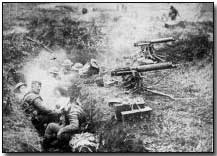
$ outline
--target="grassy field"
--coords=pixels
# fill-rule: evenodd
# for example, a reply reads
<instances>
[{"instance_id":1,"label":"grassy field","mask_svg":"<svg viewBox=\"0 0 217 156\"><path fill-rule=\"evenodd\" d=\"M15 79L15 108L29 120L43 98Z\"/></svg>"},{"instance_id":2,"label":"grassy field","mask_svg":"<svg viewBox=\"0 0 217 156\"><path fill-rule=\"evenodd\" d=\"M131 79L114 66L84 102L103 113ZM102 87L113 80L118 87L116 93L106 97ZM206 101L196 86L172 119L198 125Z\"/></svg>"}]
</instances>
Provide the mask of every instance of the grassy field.
<instances>
[{"instance_id":1,"label":"grassy field","mask_svg":"<svg viewBox=\"0 0 217 156\"><path fill-rule=\"evenodd\" d=\"M30 36L42 42L57 53L61 47L66 52L66 56L74 62L78 61L84 63L91 58L96 58L100 64L108 70L113 69L126 62L120 61L122 56L126 55L130 55L139 50L132 46L135 41L171 36L178 40L174 43L156 47L159 49L158 53L164 55L168 61L181 64L179 68L146 73L144 83L149 86L160 78L164 77L159 83L154 86L155 89L174 96L175 101L165 97L148 93L143 93L131 95L124 94L123 88L114 86L108 87L99 87L95 84L91 83L85 84L81 83L81 101L92 125L90 131L101 136L100 152L213 152L213 56L213 22L210 13L209 5L206 7L194 5L184 6L181 4L176 6L182 14L180 21L184 21L185 28L180 27L168 29L163 27L164 20L161 20L161 15L167 13L169 4L165 4L161 6L153 6L153 14L147 14L149 6L128 6L127 10L119 10L112 4L105 8L99 4L90 4L86 6L83 4L65 4L64 7L57 7L61 4L7 4L3 6L3 33L4 37L3 60L3 70L7 71L10 67L14 67L19 70L25 68L25 63L37 57L40 53L41 48L37 45L29 42L25 40L25 36ZM31 124L24 116L20 108L20 104L14 97L12 93L3 95L12 97L12 110L10 114L3 116L3 152L28 152L41 151L40 142L42 138L37 133ZM150 118L146 118L135 122L128 122L124 124L114 119L114 109L108 106L108 100L115 97L124 98L129 96L136 97L142 97L145 101L146 105L153 109ZM88 28L88 33L85 38L80 38L86 35L82 33L79 28ZM85 15L81 14L82 7L89 7L89 12ZM80 81L92 81L94 77ZM191 15L186 16L190 11ZM21 34L17 35L16 31Z\"/></svg>"},{"instance_id":2,"label":"grassy field","mask_svg":"<svg viewBox=\"0 0 217 156\"><path fill-rule=\"evenodd\" d=\"M178 99L173 100L157 95L146 94L136 95L144 98L147 106L148 106L154 109L150 118L134 123L124 124L124 131L128 131L128 135L126 138L134 140L142 140L142 145L151 152L209 152L213 151L212 144L213 146L213 102L212 81L212 66L208 64L205 68L198 70L197 67L188 67L190 71L186 71L186 69L176 69L156 87L160 91L174 95ZM96 122L102 116L106 123L106 118L112 118L115 110L109 107L107 101L109 98L120 97L128 97L115 88L109 88L109 89L94 87L92 87L87 91L91 93L91 99L93 98L96 102L95 106L101 114L101 116L96 116ZM110 131L123 127L122 123L113 123L115 126L108 129L103 129L103 133L106 130ZM201 87L201 81L203 81L203 85ZM201 80L197 77L201 77ZM85 105L85 100L83 102Z\"/></svg>"}]
</instances>

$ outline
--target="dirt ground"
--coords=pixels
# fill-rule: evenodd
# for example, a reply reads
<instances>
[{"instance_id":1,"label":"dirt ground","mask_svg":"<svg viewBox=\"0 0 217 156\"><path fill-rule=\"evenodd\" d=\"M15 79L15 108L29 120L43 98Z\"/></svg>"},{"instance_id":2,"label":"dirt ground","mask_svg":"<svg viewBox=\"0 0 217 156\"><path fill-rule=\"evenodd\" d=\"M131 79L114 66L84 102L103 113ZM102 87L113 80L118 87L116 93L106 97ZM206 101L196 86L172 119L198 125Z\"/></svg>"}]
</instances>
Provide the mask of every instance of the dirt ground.
<instances>
[{"instance_id":1,"label":"dirt ground","mask_svg":"<svg viewBox=\"0 0 217 156\"><path fill-rule=\"evenodd\" d=\"M34 9L42 10L49 13L57 14L57 18L63 14L82 23L89 22L94 23L100 29L101 37L95 46L92 52L88 51L88 56L94 56L101 66L105 67L108 71L127 63L121 59L124 56L129 56L139 51L139 49L133 46L133 43L140 40L148 40L163 37L173 37L178 41L173 44L169 44L157 45L156 48L168 48L163 51L159 51L160 54L165 55L167 60L172 62L181 64L180 67L163 71L155 71L145 73L144 85L150 86L161 78L164 78L152 88L171 95L176 99L174 100L165 97L145 92L131 95L123 93L125 90L119 86L100 87L93 83L82 84L81 95L81 102L88 111L93 113L91 121L95 124L94 133L102 135L104 143L99 150L101 152L213 152L213 51L213 32L212 25L203 26L211 21L213 25L212 4L182 3L165 3L125 4L124 8L119 4L93 4L89 3L73 4L69 3L61 4L58 3L46 4L25 5L17 4L10 5L5 3L3 6L3 34L6 36L11 33L32 34L32 28L30 15L34 14ZM25 118L20 109L16 99L14 101L12 114L3 116L3 152L28 152L41 151L40 142L42 138L37 133L30 122L24 120ZM134 97L139 97L145 99L145 104L153 109L150 118L141 119L137 122L122 123L114 120L114 109L108 105L109 99L116 98L123 98L129 96ZM167 16L170 5L174 5L180 14L176 22L184 21L185 27L164 28L164 24L169 22ZM22 70L28 61L37 58L37 54L31 53L21 59L24 62L3 62L3 67L5 70L14 65L22 64ZM79 58L86 55L85 50L84 55L81 50L77 53L72 53L68 52L67 56L74 61L86 61ZM207 43L197 49L199 42L203 42L199 35L208 36ZM62 13L57 6L68 6L71 11ZM204 49L203 53L209 53L202 58L196 58L199 50ZM88 13L84 15L80 14L83 7L88 7ZM55 53L58 55L55 45L49 44L51 48L55 49ZM186 60L190 52L192 60ZM84 81L95 79L94 78L84 79ZM61 47L63 50L69 47ZM96 56L91 54L97 52ZM132 141L127 143L126 139ZM39 25L36 29L40 29ZM176 47L170 49L168 47Z\"/></svg>"}]
</instances>

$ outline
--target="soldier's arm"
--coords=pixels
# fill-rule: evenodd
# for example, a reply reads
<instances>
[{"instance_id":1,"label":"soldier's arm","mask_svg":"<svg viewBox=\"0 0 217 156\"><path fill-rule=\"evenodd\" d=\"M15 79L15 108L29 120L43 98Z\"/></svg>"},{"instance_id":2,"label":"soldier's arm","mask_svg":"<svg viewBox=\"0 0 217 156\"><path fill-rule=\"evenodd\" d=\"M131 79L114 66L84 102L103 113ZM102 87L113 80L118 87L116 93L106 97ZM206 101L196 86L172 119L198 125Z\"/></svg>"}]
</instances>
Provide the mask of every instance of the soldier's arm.
<instances>
[{"instance_id":1,"label":"soldier's arm","mask_svg":"<svg viewBox=\"0 0 217 156\"><path fill-rule=\"evenodd\" d=\"M67 132L72 132L79 129L79 122L78 115L75 113L73 113L69 115L69 118L70 124L60 129L57 135L57 137L61 137L61 134Z\"/></svg>"},{"instance_id":2,"label":"soldier's arm","mask_svg":"<svg viewBox=\"0 0 217 156\"><path fill-rule=\"evenodd\" d=\"M49 108L45 106L40 98L36 98L33 103L34 106L42 112L45 113L54 113L54 111Z\"/></svg>"}]
</instances>

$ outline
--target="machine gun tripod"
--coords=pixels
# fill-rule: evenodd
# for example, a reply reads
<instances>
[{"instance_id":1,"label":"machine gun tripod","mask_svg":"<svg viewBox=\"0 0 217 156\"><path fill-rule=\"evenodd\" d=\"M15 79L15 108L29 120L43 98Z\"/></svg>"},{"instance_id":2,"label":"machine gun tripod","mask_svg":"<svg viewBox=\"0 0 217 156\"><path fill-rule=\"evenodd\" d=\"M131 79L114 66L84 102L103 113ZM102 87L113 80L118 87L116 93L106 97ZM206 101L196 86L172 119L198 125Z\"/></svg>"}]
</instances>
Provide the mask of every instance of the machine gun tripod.
<instances>
[{"instance_id":1,"label":"machine gun tripod","mask_svg":"<svg viewBox=\"0 0 217 156\"><path fill-rule=\"evenodd\" d=\"M111 72L111 76L122 76L123 83L123 87L129 90L131 90L131 94L132 93L143 91L146 91L166 96L172 98L172 97L163 93L156 91L151 90L151 88L145 87L143 81L144 77L142 75L143 72L154 71L159 70L163 70L167 69L176 68L177 66L177 65L170 62L164 62L166 63L161 63L144 65L140 66L134 67L119 68L112 71Z\"/></svg>"},{"instance_id":2,"label":"machine gun tripod","mask_svg":"<svg viewBox=\"0 0 217 156\"><path fill-rule=\"evenodd\" d=\"M141 41L134 43L134 46L137 47L141 47L141 50L139 54L140 56L145 58L146 59L150 59L158 63L161 62L165 62L165 60L164 60L154 52L157 50L154 48L154 44L161 43L169 42L171 41L175 41L174 38L170 37L168 38L163 38L147 41Z\"/></svg>"}]
</instances>

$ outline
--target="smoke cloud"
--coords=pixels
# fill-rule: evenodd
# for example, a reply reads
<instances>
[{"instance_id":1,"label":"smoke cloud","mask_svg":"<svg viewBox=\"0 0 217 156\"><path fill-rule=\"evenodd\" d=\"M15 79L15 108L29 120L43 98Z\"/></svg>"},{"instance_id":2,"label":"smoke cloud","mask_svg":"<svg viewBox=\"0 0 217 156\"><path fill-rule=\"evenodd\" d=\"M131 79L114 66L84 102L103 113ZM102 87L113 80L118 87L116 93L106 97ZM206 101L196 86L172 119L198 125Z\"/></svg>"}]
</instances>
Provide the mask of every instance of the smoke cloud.
<instances>
[{"instance_id":1,"label":"smoke cloud","mask_svg":"<svg viewBox=\"0 0 217 156\"><path fill-rule=\"evenodd\" d=\"M53 108L55 107L56 98L54 93L54 89L59 86L69 87L70 83L70 79L58 80L52 77L49 73L50 68L55 67L56 67L61 71L63 61L68 58L67 57L66 52L63 50L59 50L52 54L48 52L43 50L44 51L41 51L37 57L26 63L22 71L24 73L26 80L27 85L29 91L31 88L31 82L34 81L41 81L42 85L42 86L40 94L45 104Z\"/></svg>"},{"instance_id":2,"label":"smoke cloud","mask_svg":"<svg viewBox=\"0 0 217 156\"><path fill-rule=\"evenodd\" d=\"M171 4L179 11L179 15L176 22L183 21L197 21L203 11L207 8L212 7L207 4L200 4L194 3L190 5L187 3L151 3L133 4L127 3L125 4L112 4L117 7L110 6L110 10L116 8L116 10L108 13L110 17L107 21L107 25L104 29L106 35L106 39L104 44L107 45L106 54L103 53L100 59L102 64L110 68L115 68L123 65L120 59L124 56L129 56L135 54L141 50L137 47L133 46L135 42L143 40L150 40L170 36L166 36L168 30L164 26L165 23L169 21L168 16L169 11ZM205 16L207 21L212 18L211 12L206 11L203 16ZM124 9L121 9L122 5L126 5ZM184 31L183 29L179 31ZM162 33L164 34L162 37Z\"/></svg>"}]
</instances>

